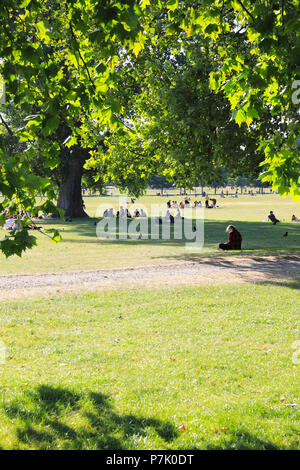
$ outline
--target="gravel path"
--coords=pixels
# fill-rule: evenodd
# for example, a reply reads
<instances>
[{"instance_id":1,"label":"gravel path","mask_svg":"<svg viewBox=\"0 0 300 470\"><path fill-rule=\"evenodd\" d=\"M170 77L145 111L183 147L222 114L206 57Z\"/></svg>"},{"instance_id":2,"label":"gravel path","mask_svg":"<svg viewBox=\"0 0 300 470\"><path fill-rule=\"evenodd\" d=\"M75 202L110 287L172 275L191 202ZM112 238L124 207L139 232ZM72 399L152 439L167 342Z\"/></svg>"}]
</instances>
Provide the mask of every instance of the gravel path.
<instances>
[{"instance_id":1,"label":"gravel path","mask_svg":"<svg viewBox=\"0 0 300 470\"><path fill-rule=\"evenodd\" d=\"M227 258L203 259L193 262L154 266L147 266L130 268L110 269L91 271L30 275L18 275L0 276L0 291L6 291L18 289L39 289L52 286L62 287L67 286L79 286L88 284L99 285L105 288L115 283L126 286L153 283L168 281L167 285L185 279L186 283L204 283L208 279L230 281L235 279L246 280L261 280L300 279L300 256L293 256L248 258Z\"/></svg>"}]
</instances>

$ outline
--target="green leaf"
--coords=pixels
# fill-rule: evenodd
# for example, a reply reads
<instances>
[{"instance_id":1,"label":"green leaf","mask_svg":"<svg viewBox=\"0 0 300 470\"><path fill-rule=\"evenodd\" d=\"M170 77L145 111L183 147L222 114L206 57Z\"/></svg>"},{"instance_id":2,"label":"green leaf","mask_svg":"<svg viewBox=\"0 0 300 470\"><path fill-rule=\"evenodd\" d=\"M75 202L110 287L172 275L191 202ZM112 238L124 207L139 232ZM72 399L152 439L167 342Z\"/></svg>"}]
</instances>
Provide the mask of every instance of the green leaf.
<instances>
[{"instance_id":1,"label":"green leaf","mask_svg":"<svg viewBox=\"0 0 300 470\"><path fill-rule=\"evenodd\" d=\"M47 30L44 23L43 22L39 22L35 24L35 25L38 30L38 37L42 40L44 40L47 44L50 40L50 39L47 33Z\"/></svg>"},{"instance_id":2,"label":"green leaf","mask_svg":"<svg viewBox=\"0 0 300 470\"><path fill-rule=\"evenodd\" d=\"M57 243L61 241L61 239L62 239L60 234L58 230L56 229L48 229L44 231L47 233L53 233L53 237L52 235L51 240L55 243Z\"/></svg>"},{"instance_id":3,"label":"green leaf","mask_svg":"<svg viewBox=\"0 0 300 470\"><path fill-rule=\"evenodd\" d=\"M171 10L172 11L176 10L178 7L178 0L169 0L166 5L167 9Z\"/></svg>"},{"instance_id":4,"label":"green leaf","mask_svg":"<svg viewBox=\"0 0 300 470\"><path fill-rule=\"evenodd\" d=\"M216 24L209 24L205 29L205 33L208 34L210 34L214 32L218 32L219 30L219 26Z\"/></svg>"},{"instance_id":5,"label":"green leaf","mask_svg":"<svg viewBox=\"0 0 300 470\"><path fill-rule=\"evenodd\" d=\"M63 145L64 145L69 148L77 144L77 137L72 135L68 136L70 137L67 137L63 143Z\"/></svg>"},{"instance_id":6,"label":"green leaf","mask_svg":"<svg viewBox=\"0 0 300 470\"><path fill-rule=\"evenodd\" d=\"M143 10L149 5L151 4L150 0L141 0L141 1L140 5Z\"/></svg>"},{"instance_id":7,"label":"green leaf","mask_svg":"<svg viewBox=\"0 0 300 470\"><path fill-rule=\"evenodd\" d=\"M60 120L58 115L48 115L44 121L43 124L43 129L44 133L46 136L51 134L53 131L57 129L59 124Z\"/></svg>"},{"instance_id":8,"label":"green leaf","mask_svg":"<svg viewBox=\"0 0 300 470\"><path fill-rule=\"evenodd\" d=\"M55 243L57 243L61 241L61 239L62 239L60 234L58 230L55 230L54 234L52 238L52 241Z\"/></svg>"},{"instance_id":9,"label":"green leaf","mask_svg":"<svg viewBox=\"0 0 300 470\"><path fill-rule=\"evenodd\" d=\"M242 123L246 121L246 114L244 110L243 109L239 109L233 113L233 118L234 116L235 120L240 127Z\"/></svg>"}]
</instances>

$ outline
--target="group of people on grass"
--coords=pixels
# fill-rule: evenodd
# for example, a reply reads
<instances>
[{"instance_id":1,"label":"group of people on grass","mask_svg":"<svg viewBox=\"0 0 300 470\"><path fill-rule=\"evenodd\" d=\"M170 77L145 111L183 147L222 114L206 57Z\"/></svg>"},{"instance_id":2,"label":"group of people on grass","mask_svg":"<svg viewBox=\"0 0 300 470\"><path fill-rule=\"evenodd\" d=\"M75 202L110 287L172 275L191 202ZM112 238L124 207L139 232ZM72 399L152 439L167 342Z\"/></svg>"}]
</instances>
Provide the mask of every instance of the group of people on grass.
<instances>
[{"instance_id":1,"label":"group of people on grass","mask_svg":"<svg viewBox=\"0 0 300 470\"><path fill-rule=\"evenodd\" d=\"M187 197L184 199L185 200L178 203L177 201L173 201L169 200L167 204L168 209L177 209L194 208L203 207L201 200L197 201L196 199L193 204L190 197ZM216 205L217 201L216 198L209 198L209 194L205 194L205 208L217 208L218 206ZM210 203L209 201L211 201L211 205Z\"/></svg>"},{"instance_id":2,"label":"group of people on grass","mask_svg":"<svg viewBox=\"0 0 300 470\"><path fill-rule=\"evenodd\" d=\"M230 194L230 196L229 193L228 189L227 189L225 194L224 191L223 188L220 193L220 197L223 198L225 198L225 195L226 193L227 198L229 196L232 198L238 198L238 190L236 190L234 194Z\"/></svg>"},{"instance_id":3,"label":"group of people on grass","mask_svg":"<svg viewBox=\"0 0 300 470\"><path fill-rule=\"evenodd\" d=\"M117 211L115 215L114 210L113 208L107 209L103 212L103 217L129 218L138 217L147 217L147 213L142 209L134 209L133 216L127 208L126 209L122 206L120 206L120 210Z\"/></svg>"},{"instance_id":4,"label":"group of people on grass","mask_svg":"<svg viewBox=\"0 0 300 470\"><path fill-rule=\"evenodd\" d=\"M174 224L176 218L177 219L185 219L181 215L179 207L177 209L177 213L174 215L171 214L169 210L167 210L165 216L163 217L158 217L157 220L159 224L162 224L163 222L167 223Z\"/></svg>"},{"instance_id":5,"label":"group of people on grass","mask_svg":"<svg viewBox=\"0 0 300 470\"><path fill-rule=\"evenodd\" d=\"M177 201L173 201L169 200L167 203L167 207L170 209L178 209L191 208L202 207L202 205L201 201L195 201L193 206L190 200L192 199L187 197L182 201L178 203Z\"/></svg>"},{"instance_id":6,"label":"group of people on grass","mask_svg":"<svg viewBox=\"0 0 300 470\"><path fill-rule=\"evenodd\" d=\"M0 225L0 229L9 230L14 230L18 229L19 230L25 226L26 226L26 229L33 230L41 230L44 228L36 225L33 219L48 219L52 218L53 214L42 214L36 213L32 215L26 210L21 210L16 213L12 215L9 211L5 210L0 215L5 216L5 221L3 225Z\"/></svg>"},{"instance_id":7,"label":"group of people on grass","mask_svg":"<svg viewBox=\"0 0 300 470\"><path fill-rule=\"evenodd\" d=\"M235 226L231 225L230 225L226 228L226 232L228 232L228 239L227 243L220 243L218 247L218 249L226 251L229 250L241 250L242 241L242 237L240 233L236 228ZM275 225L281 221L275 216L275 214L271 210L268 216L268 220L269 220ZM293 213L291 220L293 222L300 222L300 218L299 220Z\"/></svg>"},{"instance_id":8,"label":"group of people on grass","mask_svg":"<svg viewBox=\"0 0 300 470\"><path fill-rule=\"evenodd\" d=\"M268 216L268 220L269 220L275 225L281 221L275 216L276 215L272 212L274 211L270 211L269 215ZM291 222L300 222L300 219L299 219L293 214L291 218Z\"/></svg>"},{"instance_id":9,"label":"group of people on grass","mask_svg":"<svg viewBox=\"0 0 300 470\"><path fill-rule=\"evenodd\" d=\"M22 225L23 226L22 222L26 219L30 219L31 221L30 215L28 211L24 211L22 210L13 215L11 215L9 211L4 211L0 214L5 216L5 222L3 226L0 226L0 229L9 230L13 230L20 229ZM30 224L26 224L26 228L29 229L37 229L42 227L38 227L33 223L28 223Z\"/></svg>"},{"instance_id":10,"label":"group of people on grass","mask_svg":"<svg viewBox=\"0 0 300 470\"><path fill-rule=\"evenodd\" d=\"M202 206L201 201L195 201L193 206L191 206L191 201L189 197L184 200L185 201L178 204L177 201L168 201L167 204L168 209L164 217L158 217L156 221L162 225L163 222L173 224L177 218L183 219L180 212L181 208L191 207L191 208ZM219 243L218 248L220 250L226 251L233 250L241 250L242 242L242 236L241 234L234 225L229 225L226 229L228 236L228 241L225 243ZM16 230L21 221L25 219L30 219L30 214L26 211L19 212L15 215L11 215L9 212L5 211L0 214L5 216L5 222L3 226L0 226L0 229L11 230ZM115 215L113 208L107 209L103 212L103 217L129 218L136 217L147 217L147 214L143 208L134 210L133 217L128 209L126 209L122 205ZM279 220L271 210L267 218L275 225L281 221ZM291 220L293 222L300 222L300 220L293 213ZM177 212L175 216L170 213L171 208L177 209ZM26 227L33 229L40 228L35 226L35 224L30 224ZM216 204L216 198L210 198L213 202L213 208ZM206 194L206 204L209 199Z\"/></svg>"},{"instance_id":11,"label":"group of people on grass","mask_svg":"<svg viewBox=\"0 0 300 470\"><path fill-rule=\"evenodd\" d=\"M195 201L193 205L190 198L186 198L185 200L180 202L168 200L167 204L168 210L163 218L160 218L160 221L165 220L163 221L173 223L175 218L183 218L181 215L180 209L191 208L195 208L202 207L201 201ZM103 213L103 217L130 218L143 217L147 217L147 214L144 209L136 209L132 214L127 207L126 209L121 205L120 208L115 214L113 208L109 208L105 209ZM215 208L217 207L215 198L207 198L205 201L205 208ZM170 209L178 209L175 215L170 214ZM209 201L213 201L210 206Z\"/></svg>"}]
</instances>

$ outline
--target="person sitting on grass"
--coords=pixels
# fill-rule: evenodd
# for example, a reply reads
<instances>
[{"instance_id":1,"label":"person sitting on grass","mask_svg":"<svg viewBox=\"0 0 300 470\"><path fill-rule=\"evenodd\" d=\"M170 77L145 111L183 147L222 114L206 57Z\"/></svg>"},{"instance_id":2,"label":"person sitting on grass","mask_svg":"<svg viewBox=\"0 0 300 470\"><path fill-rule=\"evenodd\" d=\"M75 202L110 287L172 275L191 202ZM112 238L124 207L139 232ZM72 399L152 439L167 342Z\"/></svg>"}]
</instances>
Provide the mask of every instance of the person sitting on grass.
<instances>
[{"instance_id":1,"label":"person sitting on grass","mask_svg":"<svg viewBox=\"0 0 300 470\"><path fill-rule=\"evenodd\" d=\"M169 210L167 210L165 216L165 222L167 223L171 223L171 215Z\"/></svg>"},{"instance_id":2,"label":"person sitting on grass","mask_svg":"<svg viewBox=\"0 0 300 470\"><path fill-rule=\"evenodd\" d=\"M14 217L10 217L5 221L4 228L6 230L15 230L17 227L16 223L16 219Z\"/></svg>"},{"instance_id":3,"label":"person sitting on grass","mask_svg":"<svg viewBox=\"0 0 300 470\"><path fill-rule=\"evenodd\" d=\"M179 208L177 208L177 212L174 218L179 219L183 218L181 217L181 213Z\"/></svg>"},{"instance_id":4,"label":"person sitting on grass","mask_svg":"<svg viewBox=\"0 0 300 470\"><path fill-rule=\"evenodd\" d=\"M273 212L274 211L270 211L270 215L269 213L268 218L273 224L274 225L275 225L279 222L280 222L276 217Z\"/></svg>"},{"instance_id":5,"label":"person sitting on grass","mask_svg":"<svg viewBox=\"0 0 300 470\"><path fill-rule=\"evenodd\" d=\"M120 218L124 218L126 217L126 213L124 208L122 207L124 206L120 206L119 216Z\"/></svg>"},{"instance_id":6,"label":"person sitting on grass","mask_svg":"<svg viewBox=\"0 0 300 470\"><path fill-rule=\"evenodd\" d=\"M295 215L292 215L291 221L294 222L300 222L300 218L299 220Z\"/></svg>"},{"instance_id":7,"label":"person sitting on grass","mask_svg":"<svg viewBox=\"0 0 300 470\"><path fill-rule=\"evenodd\" d=\"M237 230L235 226L231 225L229 225L226 229L226 230L229 234L228 242L226 243L220 243L218 249L227 251L228 250L241 250L242 237L239 231Z\"/></svg>"}]
</instances>

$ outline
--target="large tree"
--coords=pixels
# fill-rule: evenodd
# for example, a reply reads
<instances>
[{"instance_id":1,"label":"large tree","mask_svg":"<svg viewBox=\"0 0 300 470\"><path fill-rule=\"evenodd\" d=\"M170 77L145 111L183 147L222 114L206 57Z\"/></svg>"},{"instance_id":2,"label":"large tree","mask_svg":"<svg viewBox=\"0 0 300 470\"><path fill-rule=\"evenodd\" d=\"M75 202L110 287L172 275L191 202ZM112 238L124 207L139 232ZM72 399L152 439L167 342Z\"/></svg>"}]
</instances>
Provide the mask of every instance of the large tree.
<instances>
[{"instance_id":1,"label":"large tree","mask_svg":"<svg viewBox=\"0 0 300 470\"><path fill-rule=\"evenodd\" d=\"M32 173L32 161L37 154L44 159L44 166L53 170L61 164L63 154L68 154L63 166L65 174L60 187L59 205L68 211L69 201L75 205L75 215L81 215L80 180L83 164L87 157L86 153L97 146L99 131L118 124L112 113L119 109L111 91L114 86L114 71L122 48L137 50L141 30L138 19L142 12L134 1L115 2L87 0L83 1L53 0L42 2L31 0L3 0L0 13L0 69L6 85L6 101L27 115L25 127L14 132L2 116L1 134L11 133L18 142L27 144L25 151L9 154L3 144L0 150L0 169L1 173L0 190L3 197L0 204L0 211L9 210L12 214L19 210L54 212L56 194L50 182ZM7 254L12 254L15 246L17 255L24 249L32 246L33 236L29 237L25 224L23 230L13 233L1 243L1 249ZM57 137L62 128L71 130L62 143ZM46 195L46 201L41 205L36 198L37 193ZM2 224L5 216L1 216Z\"/></svg>"}]
</instances>

